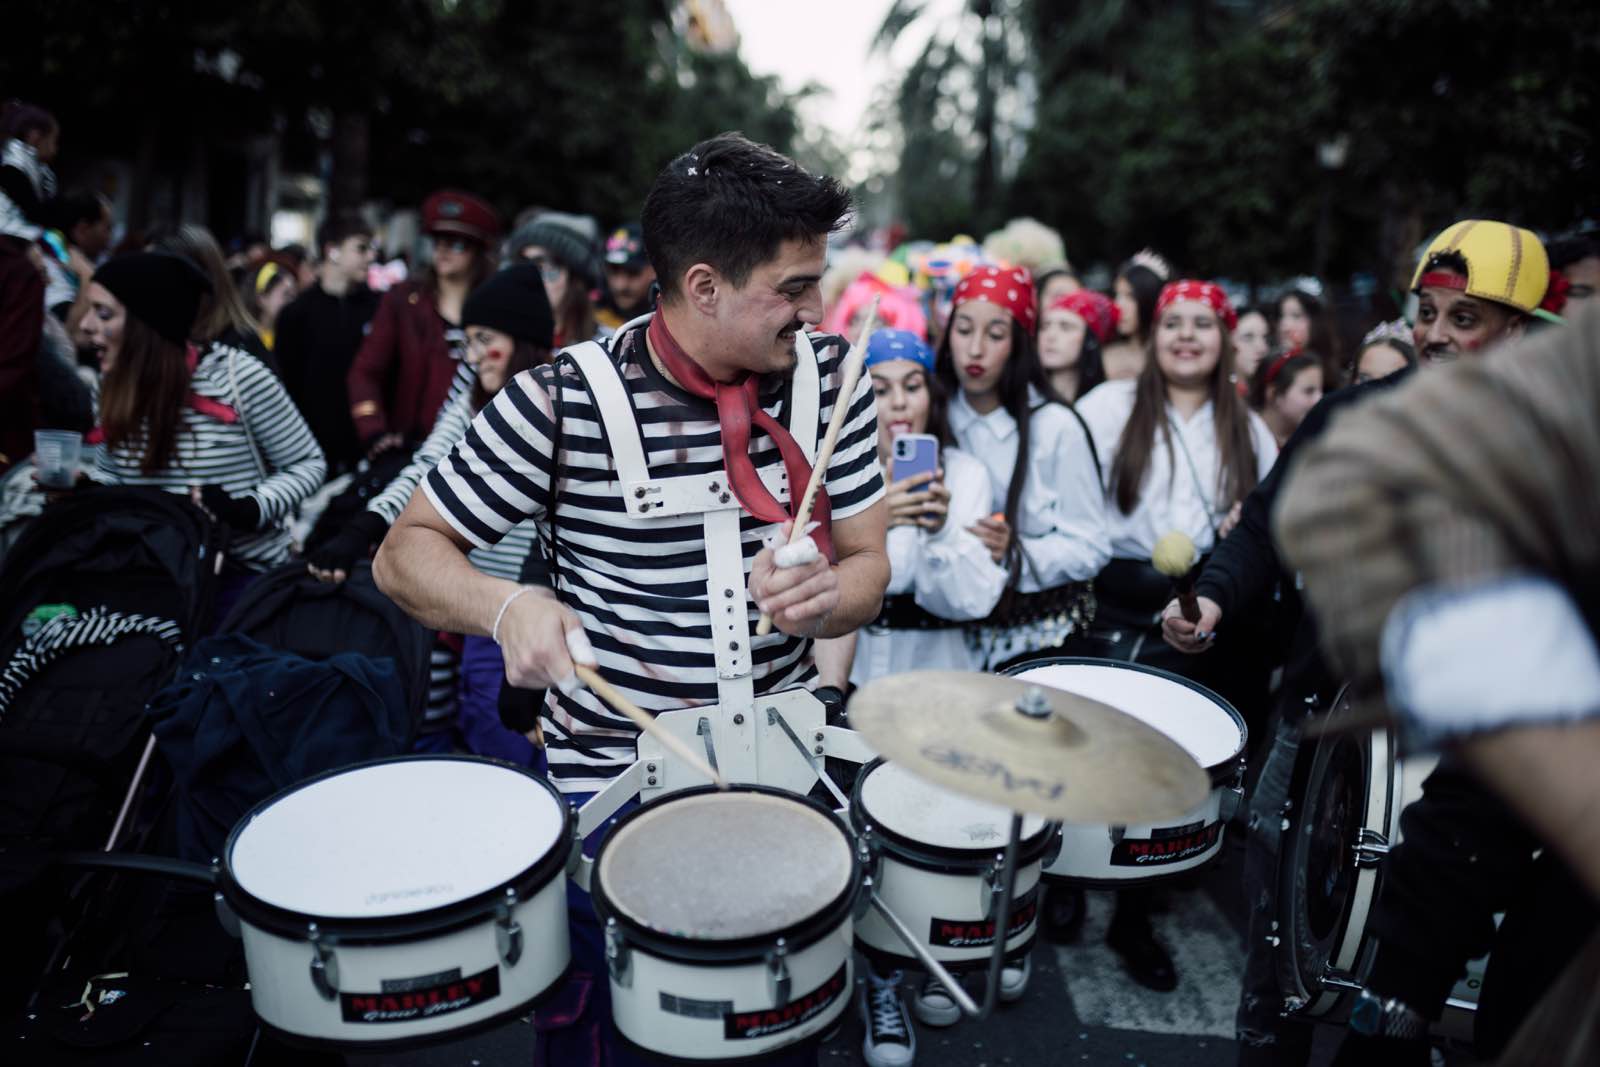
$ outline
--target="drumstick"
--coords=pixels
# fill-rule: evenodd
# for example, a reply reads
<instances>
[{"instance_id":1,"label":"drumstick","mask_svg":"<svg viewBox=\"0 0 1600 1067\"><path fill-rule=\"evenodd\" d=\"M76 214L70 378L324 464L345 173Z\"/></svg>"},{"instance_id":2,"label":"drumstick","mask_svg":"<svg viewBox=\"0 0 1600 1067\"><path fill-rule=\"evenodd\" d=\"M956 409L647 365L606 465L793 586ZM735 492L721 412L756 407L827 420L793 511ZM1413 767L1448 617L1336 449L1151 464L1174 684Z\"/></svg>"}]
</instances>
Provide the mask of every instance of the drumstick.
<instances>
[{"instance_id":1,"label":"drumstick","mask_svg":"<svg viewBox=\"0 0 1600 1067\"><path fill-rule=\"evenodd\" d=\"M1193 588L1194 578L1192 572L1198 555L1191 539L1180 531L1172 531L1159 538L1152 553L1152 564L1157 571L1175 580L1181 613L1188 622L1197 623L1200 618L1200 612Z\"/></svg>"},{"instance_id":2,"label":"drumstick","mask_svg":"<svg viewBox=\"0 0 1600 1067\"><path fill-rule=\"evenodd\" d=\"M660 726L653 717L635 705L593 668L575 663L574 668L580 680L608 705L621 712L673 754L689 765L691 769L708 778L722 790L728 789L728 782L701 757L683 742Z\"/></svg>"},{"instance_id":3,"label":"drumstick","mask_svg":"<svg viewBox=\"0 0 1600 1067\"><path fill-rule=\"evenodd\" d=\"M878 325L879 296L874 296L869 306L862 330L843 361L841 382L827 429L802 498L795 512L788 543L793 543L806 535L805 528L809 522L814 502L847 416L853 394L863 369L868 341ZM773 617L763 612L758 622L756 636L766 636L773 629Z\"/></svg>"}]
</instances>

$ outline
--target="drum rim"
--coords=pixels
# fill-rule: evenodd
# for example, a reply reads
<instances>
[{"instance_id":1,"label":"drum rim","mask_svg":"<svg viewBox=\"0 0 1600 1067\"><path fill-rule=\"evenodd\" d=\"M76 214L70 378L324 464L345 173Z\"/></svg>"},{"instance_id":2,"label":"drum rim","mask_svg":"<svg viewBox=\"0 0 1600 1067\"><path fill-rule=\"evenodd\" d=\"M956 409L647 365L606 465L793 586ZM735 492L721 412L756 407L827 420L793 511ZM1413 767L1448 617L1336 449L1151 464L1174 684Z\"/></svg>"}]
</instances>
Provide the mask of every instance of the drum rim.
<instances>
[{"instance_id":1,"label":"drum rim","mask_svg":"<svg viewBox=\"0 0 1600 1067\"><path fill-rule=\"evenodd\" d=\"M754 784L735 784L723 790L711 784L680 790L651 804L642 805L616 819L597 848L593 860L589 893L596 915L605 924L613 920L624 930L628 946L674 962L737 965L761 961L780 937L792 953L824 939L850 918L863 881L862 866L851 830L836 813L811 798L782 789ZM648 812L680 799L722 793L753 793L799 803L826 817L840 834L849 852L850 873L843 891L810 916L779 929L739 938L712 940L688 937L656 930L642 924L616 905L605 889L601 860L626 825Z\"/></svg>"},{"instance_id":2,"label":"drum rim","mask_svg":"<svg viewBox=\"0 0 1600 1067\"><path fill-rule=\"evenodd\" d=\"M852 788L850 810L851 825L859 835L869 831L885 843L887 856L907 865L934 873L968 875L993 861L996 854L1004 850L1004 844L966 848L931 844L914 839L885 825L868 810L862 795L863 786L873 771L892 762L880 756L863 766ZM1059 828L1059 822L1046 821L1035 834L1022 837L1019 842L1017 860L1020 868L1043 859L1051 837Z\"/></svg>"},{"instance_id":3,"label":"drum rim","mask_svg":"<svg viewBox=\"0 0 1600 1067\"><path fill-rule=\"evenodd\" d=\"M1076 656L1057 656L1025 661L1006 668L1000 673L1011 678L1026 670L1055 665L1079 665L1098 666L1132 670L1152 675L1177 683L1202 695L1230 717L1239 730L1240 740L1238 748L1229 756L1205 769L1215 785L1226 785L1238 774L1242 760L1249 747L1248 727L1241 713L1228 701L1209 687L1169 671L1143 664L1105 658Z\"/></svg>"},{"instance_id":4,"label":"drum rim","mask_svg":"<svg viewBox=\"0 0 1600 1067\"><path fill-rule=\"evenodd\" d=\"M269 933L299 941L305 941L308 924L315 923L321 933L338 936L343 943L354 945L378 943L425 934L442 933L474 923L505 902L507 888L517 890L516 907L529 901L555 878L565 875L573 832L575 813L552 784L529 769L506 761L479 756L447 754L407 754L365 761L336 768L297 782L260 802L241 817L230 832L218 864L218 885L226 902L245 923ZM286 908L263 900L241 884L233 874L232 855L240 835L259 814L287 796L332 777L384 765L427 761L478 763L518 772L550 793L561 813L561 829L555 845L515 876L461 900L413 912L376 916L326 916Z\"/></svg>"}]
</instances>

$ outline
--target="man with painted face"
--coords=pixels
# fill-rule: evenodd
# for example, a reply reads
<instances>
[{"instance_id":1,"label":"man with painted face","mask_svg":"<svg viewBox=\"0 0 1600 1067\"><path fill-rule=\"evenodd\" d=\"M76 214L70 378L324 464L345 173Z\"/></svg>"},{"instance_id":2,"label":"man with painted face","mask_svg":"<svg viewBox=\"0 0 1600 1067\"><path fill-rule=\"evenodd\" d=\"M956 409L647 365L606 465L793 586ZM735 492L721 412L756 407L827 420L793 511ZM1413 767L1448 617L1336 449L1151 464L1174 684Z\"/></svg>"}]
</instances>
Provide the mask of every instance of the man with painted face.
<instances>
[{"instance_id":1,"label":"man with painted face","mask_svg":"<svg viewBox=\"0 0 1600 1067\"><path fill-rule=\"evenodd\" d=\"M386 537L373 566L379 586L426 626L493 638L500 645L511 686L549 689L542 715L550 779L571 803L580 804L625 770L635 759L638 728L576 682L574 662L591 664L650 714L713 704L733 706L792 686L816 686L812 639L845 635L876 617L889 574L883 480L876 455L877 423L870 378L841 398L844 346L840 338L809 335L824 313L819 289L828 238L850 210L850 194L833 178L814 176L768 147L728 133L696 145L657 175L643 209L643 237L663 289L652 318L612 338L609 352L596 344L574 345L552 364L515 375L475 418L465 436L425 479ZM555 1007L541 1010L536 1063L637 1063L611 1025L602 931L582 890L571 888L570 926L575 975ZM840 401L848 411L814 507L818 556L810 563L780 568L764 538L787 530L811 471L803 441L819 440ZM523 586L476 571L465 553L497 542L524 520L532 520L556 565ZM668 479L710 478L690 510L661 514ZM777 632L754 637L754 619L771 613ZM782 1063L814 1062L815 1052L800 1048ZM713 583L719 638L711 641Z\"/></svg>"},{"instance_id":2,"label":"man with painted face","mask_svg":"<svg viewBox=\"0 0 1600 1067\"><path fill-rule=\"evenodd\" d=\"M1412 287L1419 300L1413 332L1416 349L1423 362L1442 363L1476 353L1494 344L1519 339L1540 312L1550 278L1550 263L1543 244L1532 232L1499 221L1465 220L1448 227L1429 244L1415 272Z\"/></svg>"}]
</instances>

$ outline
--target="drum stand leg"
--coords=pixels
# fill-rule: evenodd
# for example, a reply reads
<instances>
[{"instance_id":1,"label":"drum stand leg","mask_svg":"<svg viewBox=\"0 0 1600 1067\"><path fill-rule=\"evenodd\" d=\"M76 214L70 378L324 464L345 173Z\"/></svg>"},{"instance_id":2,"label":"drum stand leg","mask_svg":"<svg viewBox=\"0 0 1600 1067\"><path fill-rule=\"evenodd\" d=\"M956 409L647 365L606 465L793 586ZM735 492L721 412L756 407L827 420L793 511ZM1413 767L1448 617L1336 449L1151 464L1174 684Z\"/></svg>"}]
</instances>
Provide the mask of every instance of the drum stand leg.
<instances>
[{"instance_id":1,"label":"drum stand leg","mask_svg":"<svg viewBox=\"0 0 1600 1067\"><path fill-rule=\"evenodd\" d=\"M822 765L822 758L820 754L814 757L813 753L799 738L784 716L775 708L768 707L767 712L768 723L779 726L790 742L816 773L817 778L834 798L841 808L848 808L850 803L849 799L830 778ZM818 745L817 750L819 754L823 749L823 745Z\"/></svg>"},{"instance_id":2,"label":"drum stand leg","mask_svg":"<svg viewBox=\"0 0 1600 1067\"><path fill-rule=\"evenodd\" d=\"M1005 959L1017 872L1016 857L1022 829L1022 815L1014 813L1003 859L1003 875L995 917L995 941L988 968L985 994L981 1005L973 1001L959 982L931 953L887 906L875 892L871 895L871 904L932 977L940 983L965 1015L979 1021L988 1017L998 1001L999 985Z\"/></svg>"}]
</instances>

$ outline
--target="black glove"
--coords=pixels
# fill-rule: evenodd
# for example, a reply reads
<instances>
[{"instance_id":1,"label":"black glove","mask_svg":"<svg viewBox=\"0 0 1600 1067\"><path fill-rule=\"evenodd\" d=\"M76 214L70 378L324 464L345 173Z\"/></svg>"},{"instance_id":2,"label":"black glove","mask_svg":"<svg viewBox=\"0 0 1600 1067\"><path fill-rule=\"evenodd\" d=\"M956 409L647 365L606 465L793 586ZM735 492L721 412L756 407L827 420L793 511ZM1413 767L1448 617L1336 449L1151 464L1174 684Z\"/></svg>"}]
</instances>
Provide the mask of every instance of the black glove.
<instances>
[{"instance_id":1,"label":"black glove","mask_svg":"<svg viewBox=\"0 0 1600 1067\"><path fill-rule=\"evenodd\" d=\"M383 538L389 527L388 522L376 512L364 511L328 540L305 556L308 563L316 570L350 572L355 562L366 559L373 544Z\"/></svg>"},{"instance_id":2,"label":"black glove","mask_svg":"<svg viewBox=\"0 0 1600 1067\"><path fill-rule=\"evenodd\" d=\"M213 484L200 487L200 503L203 509L235 531L254 532L262 525L261 508L253 498L231 496L222 486Z\"/></svg>"},{"instance_id":3,"label":"black glove","mask_svg":"<svg viewBox=\"0 0 1600 1067\"><path fill-rule=\"evenodd\" d=\"M545 701L546 691L542 689L523 689L515 687L507 680L502 680L498 701L498 710L501 723L508 729L523 735L533 730L538 720L539 712Z\"/></svg>"}]
</instances>

